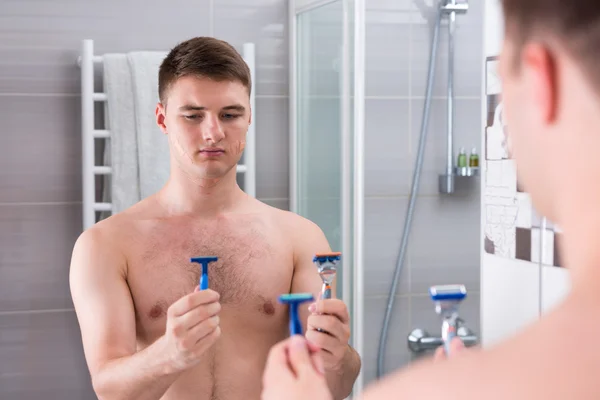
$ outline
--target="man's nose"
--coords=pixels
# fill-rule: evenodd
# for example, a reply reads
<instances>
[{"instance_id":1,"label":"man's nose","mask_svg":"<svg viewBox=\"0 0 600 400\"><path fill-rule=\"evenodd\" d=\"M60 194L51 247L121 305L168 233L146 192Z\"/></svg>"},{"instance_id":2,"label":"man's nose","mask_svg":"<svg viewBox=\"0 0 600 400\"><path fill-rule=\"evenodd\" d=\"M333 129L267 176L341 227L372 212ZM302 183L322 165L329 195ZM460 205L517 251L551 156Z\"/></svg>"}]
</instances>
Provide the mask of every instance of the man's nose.
<instances>
[{"instance_id":1,"label":"man's nose","mask_svg":"<svg viewBox=\"0 0 600 400\"><path fill-rule=\"evenodd\" d=\"M224 133L220 122L218 116L212 115L208 115L204 122L202 129L202 136L204 141L208 142L217 143L224 138Z\"/></svg>"}]
</instances>

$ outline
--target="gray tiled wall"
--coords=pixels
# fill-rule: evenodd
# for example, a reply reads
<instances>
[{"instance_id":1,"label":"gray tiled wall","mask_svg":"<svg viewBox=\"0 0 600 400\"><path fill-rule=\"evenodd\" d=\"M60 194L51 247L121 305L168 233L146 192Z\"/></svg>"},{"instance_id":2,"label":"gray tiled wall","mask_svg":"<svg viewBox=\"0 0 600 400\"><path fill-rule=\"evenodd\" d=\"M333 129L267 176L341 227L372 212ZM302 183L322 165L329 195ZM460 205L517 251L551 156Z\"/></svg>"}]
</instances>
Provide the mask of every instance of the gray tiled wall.
<instances>
[{"instance_id":1,"label":"gray tiled wall","mask_svg":"<svg viewBox=\"0 0 600 400\"><path fill-rule=\"evenodd\" d=\"M365 182L366 198L365 223L367 270L365 275L366 311L364 374L367 383L375 379L378 342L384 316L388 293L399 250L421 126L432 30L433 12L426 8L437 1L413 0L368 0L367 4L366 51L366 93ZM439 335L440 322L427 295L428 287L435 284L464 283L469 291L469 298L462 307L464 317L470 327L479 333L479 251L480 209L479 180L460 183L458 192L449 196L438 195L438 174L442 172L445 164L447 55L447 26L445 22L441 33L425 159L405 264L399 285L389 332L386 356L386 372L410 362L411 355L406 346L406 337L413 328L422 328ZM455 116L455 149L464 146L468 152L474 145L480 152L481 110L482 5L480 1L471 1L469 14L457 17L455 93L457 97Z\"/></svg>"},{"instance_id":2,"label":"gray tiled wall","mask_svg":"<svg viewBox=\"0 0 600 400\"><path fill-rule=\"evenodd\" d=\"M67 278L71 247L81 228L79 71L75 63L81 39L94 38L97 52L166 49L191 36L212 34L239 46L247 40L257 43L256 119L258 140L258 198L280 208L288 208L287 61L287 2L283 0L180 0L151 4L143 1L5 0L0 6L0 106L4 116L0 136L0 333L0 398L8 400L48 398L93 399L82 354L76 319L71 306ZM367 339L364 365L367 381L374 377L377 345L388 289L399 247L420 126L431 28L412 0L368 0L367 23L366 251L370 264L366 282ZM406 347L406 335L414 326L434 331L440 325L425 291L428 285L453 281L466 283L472 296L463 308L469 325L478 331L479 319L479 198L477 185L461 187L461 191L449 199L437 195L437 175L444 164L446 33L442 33L425 166L407 258L390 331L387 368L398 366L411 360ZM470 147L479 145L482 7L479 1L472 1L469 15L458 17L456 94L456 146Z\"/></svg>"},{"instance_id":3,"label":"gray tiled wall","mask_svg":"<svg viewBox=\"0 0 600 400\"><path fill-rule=\"evenodd\" d=\"M4 400L53 399L93 399L77 326L68 288L68 268L72 246L81 229L80 135L79 76L76 60L82 39L94 39L96 52L140 50L164 50L189 37L201 35L212 35L229 41L240 49L244 42L255 41L257 51L256 114L258 163L257 196L273 206L286 209L288 205L288 84L287 0L173 0L153 3L140 0L117 1L39 0L3 0L0 5L0 107L3 116L0 131L0 398Z\"/></svg>"}]
</instances>

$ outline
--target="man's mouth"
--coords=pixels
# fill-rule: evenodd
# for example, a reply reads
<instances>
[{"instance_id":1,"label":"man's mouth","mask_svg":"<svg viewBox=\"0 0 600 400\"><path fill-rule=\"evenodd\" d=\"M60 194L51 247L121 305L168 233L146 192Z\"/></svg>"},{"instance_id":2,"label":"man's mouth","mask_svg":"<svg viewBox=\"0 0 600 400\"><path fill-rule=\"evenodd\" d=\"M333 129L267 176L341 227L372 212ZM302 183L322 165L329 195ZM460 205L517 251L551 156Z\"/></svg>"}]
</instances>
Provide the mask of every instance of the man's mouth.
<instances>
[{"instance_id":1,"label":"man's mouth","mask_svg":"<svg viewBox=\"0 0 600 400\"><path fill-rule=\"evenodd\" d=\"M219 148L208 148L200 151L201 153L214 154L224 153L224 150Z\"/></svg>"},{"instance_id":2,"label":"man's mouth","mask_svg":"<svg viewBox=\"0 0 600 400\"><path fill-rule=\"evenodd\" d=\"M210 158L218 158L222 156L226 152L222 149L220 148L207 148L200 150L200 153L201 157Z\"/></svg>"}]
</instances>

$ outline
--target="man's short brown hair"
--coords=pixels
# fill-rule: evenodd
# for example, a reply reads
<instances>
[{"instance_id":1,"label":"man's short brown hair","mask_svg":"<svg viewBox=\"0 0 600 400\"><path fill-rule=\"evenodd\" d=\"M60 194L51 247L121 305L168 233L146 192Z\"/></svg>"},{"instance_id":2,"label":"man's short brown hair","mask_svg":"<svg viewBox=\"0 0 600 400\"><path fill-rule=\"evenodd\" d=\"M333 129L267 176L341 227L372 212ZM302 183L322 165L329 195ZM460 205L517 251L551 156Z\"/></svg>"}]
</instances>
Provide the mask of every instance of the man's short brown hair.
<instances>
[{"instance_id":1,"label":"man's short brown hair","mask_svg":"<svg viewBox=\"0 0 600 400\"><path fill-rule=\"evenodd\" d=\"M553 40L561 44L581 65L583 70L596 85L600 88L600 38L600 0L502 0L506 23L506 36L517 45L517 51L529 40Z\"/></svg>"},{"instance_id":2,"label":"man's short brown hair","mask_svg":"<svg viewBox=\"0 0 600 400\"><path fill-rule=\"evenodd\" d=\"M179 44L171 50L162 63L159 70L159 83L158 88L160 101L165 105L168 89L178 78L189 75L208 78L217 81L238 81L246 87L250 96L252 87L251 74L248 66L240 54L227 42L211 37L195 37Z\"/></svg>"}]
</instances>

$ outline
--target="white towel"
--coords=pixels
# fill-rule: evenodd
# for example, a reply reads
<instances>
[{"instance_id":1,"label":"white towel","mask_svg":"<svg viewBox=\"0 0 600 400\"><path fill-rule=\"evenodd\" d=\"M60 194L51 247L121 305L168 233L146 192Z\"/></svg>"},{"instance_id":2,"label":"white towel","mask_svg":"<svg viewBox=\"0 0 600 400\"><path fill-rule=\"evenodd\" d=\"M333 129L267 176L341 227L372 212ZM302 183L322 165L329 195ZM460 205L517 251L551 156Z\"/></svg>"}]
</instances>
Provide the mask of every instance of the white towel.
<instances>
[{"instance_id":1,"label":"white towel","mask_svg":"<svg viewBox=\"0 0 600 400\"><path fill-rule=\"evenodd\" d=\"M158 91L158 73L160 65L168 53L162 52L155 52L146 51L142 52L132 52L127 55L130 67L133 86L133 98L135 110L135 116L137 139L140 197L143 199L155 193L165 185L169 177L170 165L168 138L157 126L155 112L156 106L159 100Z\"/></svg>"},{"instance_id":2,"label":"white towel","mask_svg":"<svg viewBox=\"0 0 600 400\"><path fill-rule=\"evenodd\" d=\"M112 176L105 180L103 197L105 201L112 201L113 215L131 206L140 200L140 188L138 162L138 149L135 119L135 112L133 92L133 87L128 59L125 54L105 54L103 58L104 62L103 74L104 84L104 91L107 96L105 122L111 133L111 137L106 145L104 156L104 165L112 166Z\"/></svg>"},{"instance_id":3,"label":"white towel","mask_svg":"<svg viewBox=\"0 0 600 400\"><path fill-rule=\"evenodd\" d=\"M133 52L126 54L104 54L104 89L107 96L106 113L106 125L112 134L104 154L105 164L112 166L112 176L104 181L103 199L112 203L112 215L120 212L158 191L167 181L169 174L169 150L167 138L156 124L155 110L158 100L158 72L160 64L166 55L166 52Z\"/></svg>"}]
</instances>

